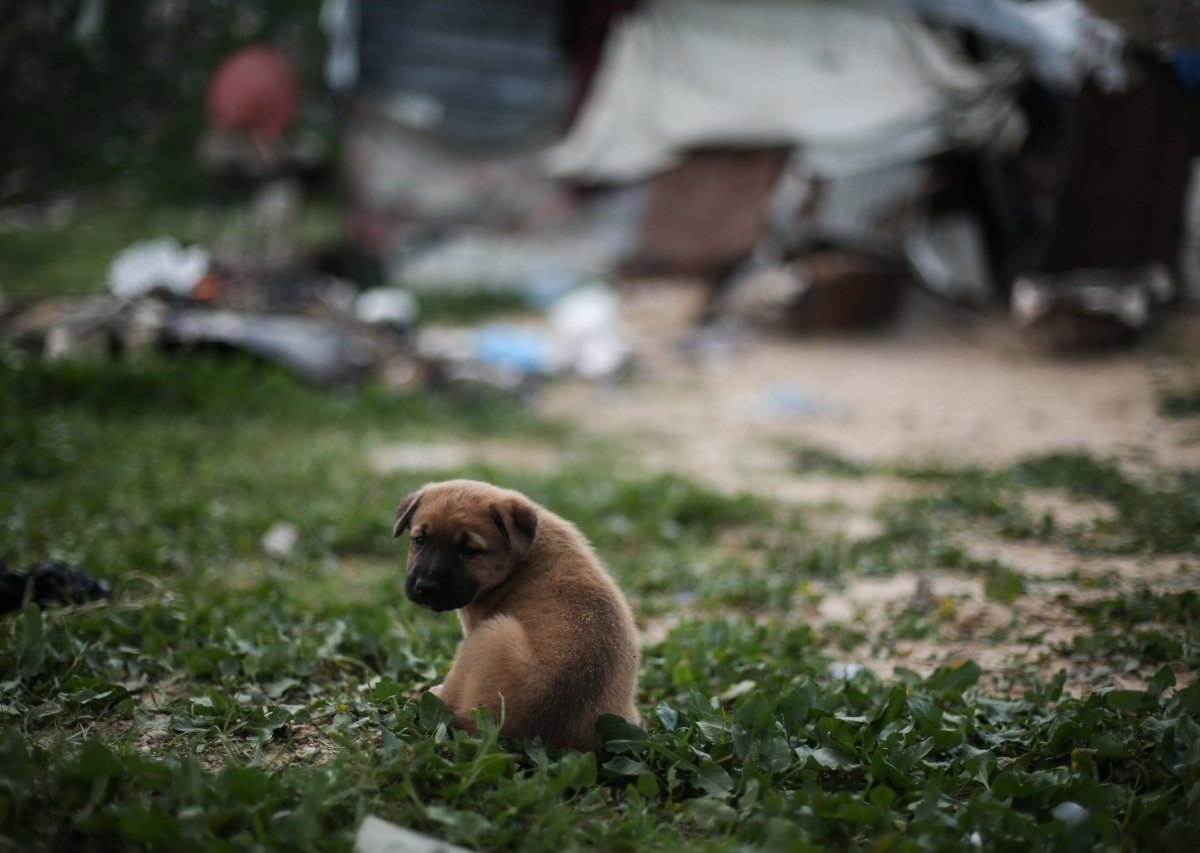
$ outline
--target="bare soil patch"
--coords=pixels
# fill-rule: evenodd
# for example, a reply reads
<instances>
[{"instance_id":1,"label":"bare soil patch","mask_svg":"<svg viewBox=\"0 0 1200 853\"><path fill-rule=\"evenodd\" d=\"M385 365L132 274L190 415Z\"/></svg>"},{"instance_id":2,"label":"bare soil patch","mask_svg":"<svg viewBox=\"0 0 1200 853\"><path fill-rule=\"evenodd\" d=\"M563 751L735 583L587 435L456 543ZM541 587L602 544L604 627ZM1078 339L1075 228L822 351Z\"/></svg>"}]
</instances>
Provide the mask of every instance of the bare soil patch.
<instances>
[{"instance_id":1,"label":"bare soil patch","mask_svg":"<svg viewBox=\"0 0 1200 853\"><path fill-rule=\"evenodd\" d=\"M617 438L646 464L687 473L715 486L773 494L789 481L787 446L816 446L853 460L999 465L1033 454L1070 449L1143 460L1157 467L1200 466L1200 441L1195 424L1160 416L1156 393L1169 376L1184 370L1200 356L1200 315L1179 313L1159 335L1135 349L1075 358L1055 358L1027 349L1002 316L967 315L918 298L895 327L878 333L848 336L784 337L762 334L727 336L726 347L711 345L698 356L683 354L702 295L694 286L665 284L631 291L625 305L626 322L636 342L640 367L636 380L619 389L566 381L549 389L541 404L545 412L573 419L599 434Z\"/></svg>"}]
</instances>

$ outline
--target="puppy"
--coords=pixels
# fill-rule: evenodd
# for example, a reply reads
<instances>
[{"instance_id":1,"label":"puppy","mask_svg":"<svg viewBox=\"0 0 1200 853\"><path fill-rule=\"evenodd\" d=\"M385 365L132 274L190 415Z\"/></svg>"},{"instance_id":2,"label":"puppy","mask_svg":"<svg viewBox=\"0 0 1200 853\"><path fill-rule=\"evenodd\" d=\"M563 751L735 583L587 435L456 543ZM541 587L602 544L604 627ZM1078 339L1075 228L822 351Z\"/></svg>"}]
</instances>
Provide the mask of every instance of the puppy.
<instances>
[{"instance_id":1,"label":"puppy","mask_svg":"<svg viewBox=\"0 0 1200 853\"><path fill-rule=\"evenodd\" d=\"M458 480L428 484L400 502L393 535L411 529L405 588L408 599L434 611L458 610L464 637L443 685L435 690L463 727L471 730L470 711L484 705L492 710L505 735L524 740L539 736L548 747L593 750L602 746L594 726L600 714L616 714L636 724L638 717L634 702L639 656L633 617L628 604L577 527L520 494L477 481Z\"/></svg>"}]
</instances>

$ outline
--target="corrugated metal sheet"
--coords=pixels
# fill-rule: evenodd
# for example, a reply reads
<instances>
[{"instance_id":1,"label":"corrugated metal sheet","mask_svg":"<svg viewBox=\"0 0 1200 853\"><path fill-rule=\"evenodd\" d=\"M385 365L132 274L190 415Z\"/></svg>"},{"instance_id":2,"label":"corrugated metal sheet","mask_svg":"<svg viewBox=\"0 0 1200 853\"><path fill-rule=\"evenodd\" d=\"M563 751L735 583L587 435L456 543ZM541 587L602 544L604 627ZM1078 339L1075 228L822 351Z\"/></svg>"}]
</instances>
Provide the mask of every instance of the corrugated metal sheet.
<instances>
[{"instance_id":1,"label":"corrugated metal sheet","mask_svg":"<svg viewBox=\"0 0 1200 853\"><path fill-rule=\"evenodd\" d=\"M454 146L477 151L519 148L556 130L566 103L567 74L562 47L564 16L562 4L541 0L361 0L360 75L362 89L398 117Z\"/></svg>"}]
</instances>

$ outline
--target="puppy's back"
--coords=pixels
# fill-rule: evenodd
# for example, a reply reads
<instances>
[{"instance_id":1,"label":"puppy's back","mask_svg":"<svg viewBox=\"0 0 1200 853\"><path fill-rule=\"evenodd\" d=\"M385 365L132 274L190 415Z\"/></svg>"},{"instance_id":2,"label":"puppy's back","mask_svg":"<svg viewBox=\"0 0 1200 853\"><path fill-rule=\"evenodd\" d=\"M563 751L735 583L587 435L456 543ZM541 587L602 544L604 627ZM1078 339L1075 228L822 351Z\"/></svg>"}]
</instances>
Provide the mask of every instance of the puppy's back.
<instances>
[{"instance_id":1,"label":"puppy's back","mask_svg":"<svg viewBox=\"0 0 1200 853\"><path fill-rule=\"evenodd\" d=\"M539 507L539 538L529 556L530 577L527 586L509 599L502 611L517 619L527 630L534 662L518 705L510 711L511 734L518 737L539 734L549 746L593 749L600 745L594 728L597 716L611 713L638 723L634 700L639 659L635 623L630 608L615 583L599 563L586 540L573 524Z\"/></svg>"}]
</instances>

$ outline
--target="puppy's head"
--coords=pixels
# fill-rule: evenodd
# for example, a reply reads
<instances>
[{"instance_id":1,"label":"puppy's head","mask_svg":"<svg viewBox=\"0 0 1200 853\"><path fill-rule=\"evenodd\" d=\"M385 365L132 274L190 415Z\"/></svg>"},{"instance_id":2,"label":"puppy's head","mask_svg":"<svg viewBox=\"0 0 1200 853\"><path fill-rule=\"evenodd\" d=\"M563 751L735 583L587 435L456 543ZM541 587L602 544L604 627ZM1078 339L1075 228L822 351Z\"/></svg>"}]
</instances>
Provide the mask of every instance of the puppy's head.
<instances>
[{"instance_id":1,"label":"puppy's head","mask_svg":"<svg viewBox=\"0 0 1200 853\"><path fill-rule=\"evenodd\" d=\"M535 506L522 495L476 481L456 480L429 484L404 498L398 508L394 536L399 537L407 528L410 532L405 591L408 598L421 606L440 612L464 607L481 595L503 583L518 567L528 553L537 532L537 514Z\"/></svg>"}]
</instances>

